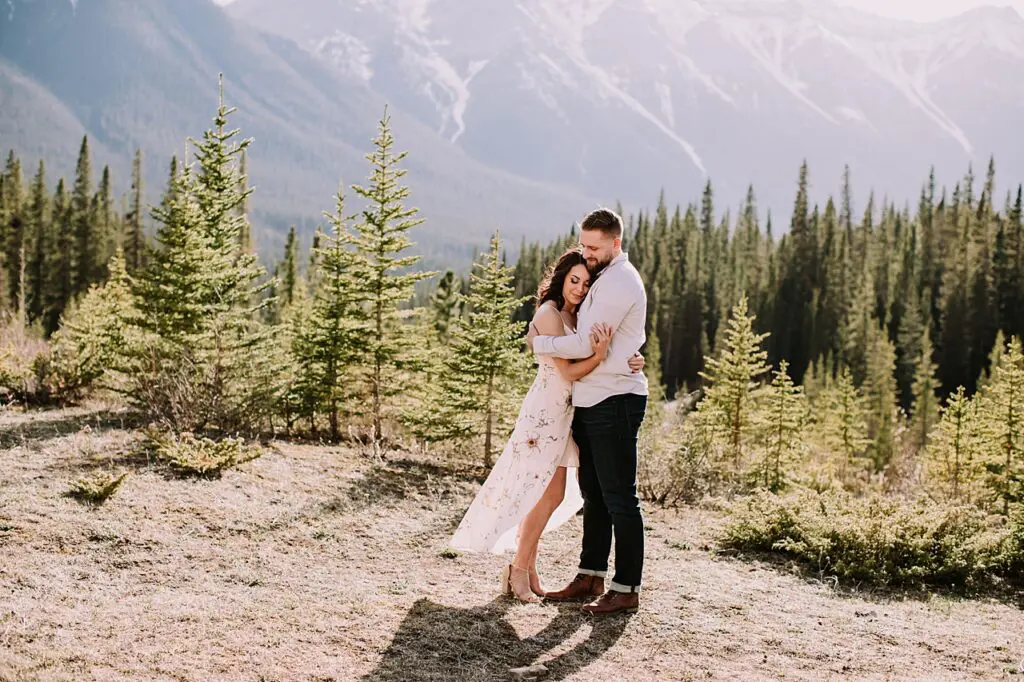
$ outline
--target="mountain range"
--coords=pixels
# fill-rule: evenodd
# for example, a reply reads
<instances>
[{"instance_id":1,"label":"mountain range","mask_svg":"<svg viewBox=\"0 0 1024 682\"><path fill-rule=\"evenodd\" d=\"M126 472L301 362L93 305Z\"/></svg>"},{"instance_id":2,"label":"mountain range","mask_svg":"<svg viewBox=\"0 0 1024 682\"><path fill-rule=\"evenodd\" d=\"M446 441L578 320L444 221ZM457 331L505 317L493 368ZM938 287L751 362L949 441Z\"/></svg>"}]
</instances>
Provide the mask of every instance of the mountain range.
<instances>
[{"instance_id":1,"label":"mountain range","mask_svg":"<svg viewBox=\"0 0 1024 682\"><path fill-rule=\"evenodd\" d=\"M972 164L983 167L994 153L1002 176L1016 182L1024 177L1024 77L1024 18L1011 8L982 8L948 20L926 23L890 20L819 0L357 0L342 2L329 0L234 0L228 11L258 27L289 37L351 77L361 80L478 160L529 178L572 186L587 194L649 204L660 187L686 202L696 197L707 175L726 204L738 202L751 182L766 206L788 215L799 164L806 158L819 194L835 190L848 163L860 197L870 188L899 201L913 201L933 164L941 181L953 182Z\"/></svg>"},{"instance_id":2,"label":"mountain range","mask_svg":"<svg viewBox=\"0 0 1024 682\"><path fill-rule=\"evenodd\" d=\"M32 173L37 159L46 158L51 175L72 173L82 134L89 134L94 166L110 162L121 189L126 190L134 148L144 150L146 199L155 204L165 184L171 155L184 156L187 136L199 137L211 124L217 105L219 72L224 74L226 103L239 108L230 123L255 140L249 154L249 176L256 189L252 203L257 242L264 252L276 257L289 223L299 223L308 246L309 234L325 210L332 210L339 183L364 183L370 170L365 158L387 101L361 81L349 78L287 39L265 33L234 19L208 0L0 0L0 69L0 149L14 148ZM392 106L390 112L397 150L411 151L403 165L409 170L410 205L419 207L427 221L414 232L420 251L436 262L462 262L496 227L511 236L565 232L581 208L594 202L570 189L519 177L476 161L412 117ZM357 209L353 192L348 191L351 212Z\"/></svg>"},{"instance_id":3,"label":"mountain range","mask_svg":"<svg viewBox=\"0 0 1024 682\"><path fill-rule=\"evenodd\" d=\"M399 148L407 149L413 200L428 220L417 237L425 251L442 260L460 257L498 226L513 239L558 233L597 202L649 207L663 188L670 202L695 200L710 176L720 209L736 206L752 183L763 212L770 208L783 225L792 205L799 163L809 161L813 200L836 191L848 163L857 200L863 207L869 188L902 204L913 202L933 165L940 183L953 184L972 163L978 173L992 155L1006 184L1024 179L1024 19L1012 9L984 8L930 24L885 19L820 0L237 0L222 8L207 0L3 0L0 10L0 143L70 168L80 134L89 133L101 157L126 170L135 145L146 150L150 188L162 186L167 159L208 124L216 103L216 74L224 72L228 102L239 107L236 123L256 140L251 157L255 218L268 244L292 221L310 230L341 180L360 183L368 171L363 158L386 102L390 105Z\"/></svg>"}]
</instances>

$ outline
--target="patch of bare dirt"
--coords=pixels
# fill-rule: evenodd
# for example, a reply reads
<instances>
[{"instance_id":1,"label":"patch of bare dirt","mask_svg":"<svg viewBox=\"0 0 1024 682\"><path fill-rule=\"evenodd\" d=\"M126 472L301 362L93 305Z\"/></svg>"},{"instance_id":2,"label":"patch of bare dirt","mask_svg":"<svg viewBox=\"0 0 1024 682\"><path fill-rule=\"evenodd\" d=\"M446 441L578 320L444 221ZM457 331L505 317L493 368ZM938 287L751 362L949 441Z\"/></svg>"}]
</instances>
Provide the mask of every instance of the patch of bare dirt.
<instances>
[{"instance_id":1,"label":"patch of bare dirt","mask_svg":"<svg viewBox=\"0 0 1024 682\"><path fill-rule=\"evenodd\" d=\"M574 606L519 605L497 595L502 556L452 555L444 547L479 484L479 472L453 473L437 463L409 457L378 466L346 449L282 444L216 480L175 479L130 454L135 434L121 429L116 417L71 412L0 416L0 680L508 680L511 669L541 663L549 670L545 680L988 680L1010 678L1024 660L1024 613L1012 604L993 600L921 599L839 592L827 581L817 583L774 566L717 556L709 550L710 529L722 521L714 512L647 510L645 589L638 614L593 619ZM580 530L578 518L543 541L541 573L548 586L559 586L574 575ZM87 506L62 495L76 476L111 468L133 472L102 507Z\"/></svg>"}]
</instances>

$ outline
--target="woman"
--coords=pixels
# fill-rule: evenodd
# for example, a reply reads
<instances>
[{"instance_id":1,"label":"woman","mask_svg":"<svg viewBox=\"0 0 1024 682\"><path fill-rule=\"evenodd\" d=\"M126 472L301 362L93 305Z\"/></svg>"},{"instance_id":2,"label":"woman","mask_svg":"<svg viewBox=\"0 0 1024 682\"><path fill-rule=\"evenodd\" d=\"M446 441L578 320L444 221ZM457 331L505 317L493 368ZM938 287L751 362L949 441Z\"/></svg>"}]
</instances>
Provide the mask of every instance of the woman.
<instances>
[{"instance_id":1,"label":"woman","mask_svg":"<svg viewBox=\"0 0 1024 682\"><path fill-rule=\"evenodd\" d=\"M538 546L542 533L554 529L575 515L583 503L575 475L569 476L566 469L579 467L578 451L570 433L574 410L571 400L572 382L587 375L605 359L612 333L601 326L592 336L593 356L577 362L546 356L539 357L537 375L523 402L511 437L478 494L467 511L451 541L454 549L499 553L511 549L517 550L512 564L503 569L501 579L502 591L528 603L537 602L545 593L536 570ZM543 336L575 333L578 307L589 290L591 276L583 256L577 248L562 254L538 287L536 312L532 322ZM643 358L638 355L629 361L631 369L638 371L644 367Z\"/></svg>"}]
</instances>

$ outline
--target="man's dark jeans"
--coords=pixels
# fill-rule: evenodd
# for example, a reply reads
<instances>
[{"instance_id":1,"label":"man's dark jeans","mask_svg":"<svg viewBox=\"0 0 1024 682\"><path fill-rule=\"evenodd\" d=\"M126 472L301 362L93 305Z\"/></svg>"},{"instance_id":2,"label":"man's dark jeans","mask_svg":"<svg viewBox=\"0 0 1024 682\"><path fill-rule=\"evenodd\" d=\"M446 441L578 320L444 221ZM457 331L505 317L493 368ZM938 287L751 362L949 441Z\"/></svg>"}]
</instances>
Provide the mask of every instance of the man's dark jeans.
<instances>
[{"instance_id":1,"label":"man's dark jeans","mask_svg":"<svg viewBox=\"0 0 1024 682\"><path fill-rule=\"evenodd\" d=\"M644 524L637 491L637 446L638 432L645 415L647 396L623 394L611 397L591 407L576 407L573 425L573 436L577 443L580 455L579 482L584 502L584 524L580 570L606 573L613 535L616 549L615 572L610 589L621 591L639 591L642 578L644 546Z\"/></svg>"}]
</instances>

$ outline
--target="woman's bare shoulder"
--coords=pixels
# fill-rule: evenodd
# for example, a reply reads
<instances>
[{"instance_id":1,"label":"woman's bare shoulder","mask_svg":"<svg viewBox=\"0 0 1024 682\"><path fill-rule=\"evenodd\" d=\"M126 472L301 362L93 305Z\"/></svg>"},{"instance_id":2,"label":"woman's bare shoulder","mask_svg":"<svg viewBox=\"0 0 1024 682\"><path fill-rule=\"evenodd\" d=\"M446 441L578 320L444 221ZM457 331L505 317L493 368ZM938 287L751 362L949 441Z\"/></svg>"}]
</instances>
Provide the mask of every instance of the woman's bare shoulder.
<instances>
[{"instance_id":1,"label":"woman's bare shoulder","mask_svg":"<svg viewBox=\"0 0 1024 682\"><path fill-rule=\"evenodd\" d=\"M533 318L532 323L541 335L553 336L564 334L563 322L562 318L553 301L548 301L538 307Z\"/></svg>"}]
</instances>

